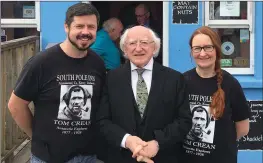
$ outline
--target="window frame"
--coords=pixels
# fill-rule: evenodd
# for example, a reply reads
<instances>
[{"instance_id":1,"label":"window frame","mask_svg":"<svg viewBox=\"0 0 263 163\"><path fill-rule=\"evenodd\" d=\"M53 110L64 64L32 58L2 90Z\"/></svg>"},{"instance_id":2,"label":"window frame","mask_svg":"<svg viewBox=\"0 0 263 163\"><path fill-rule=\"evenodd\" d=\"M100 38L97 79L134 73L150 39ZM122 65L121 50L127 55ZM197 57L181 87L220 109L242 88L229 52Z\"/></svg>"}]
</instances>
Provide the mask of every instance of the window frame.
<instances>
[{"instance_id":1,"label":"window frame","mask_svg":"<svg viewBox=\"0 0 263 163\"><path fill-rule=\"evenodd\" d=\"M210 27L213 28L245 28L249 29L250 37L250 67L248 68L221 68L232 74L243 75L255 74L254 73L254 59L255 53L255 35L254 30L255 26L254 22L255 12L255 4L256 3L247 1L247 19L245 20L238 20L234 19L224 20L211 20L210 17L210 13L209 8L210 10L210 4L209 6L210 1L206 1L208 2L204 2L205 8L205 25Z\"/></svg>"},{"instance_id":2,"label":"window frame","mask_svg":"<svg viewBox=\"0 0 263 163\"><path fill-rule=\"evenodd\" d=\"M37 28L37 31L40 31L40 1L35 1L35 19L20 19L22 18L15 19L11 19L1 18L1 28Z\"/></svg>"}]
</instances>

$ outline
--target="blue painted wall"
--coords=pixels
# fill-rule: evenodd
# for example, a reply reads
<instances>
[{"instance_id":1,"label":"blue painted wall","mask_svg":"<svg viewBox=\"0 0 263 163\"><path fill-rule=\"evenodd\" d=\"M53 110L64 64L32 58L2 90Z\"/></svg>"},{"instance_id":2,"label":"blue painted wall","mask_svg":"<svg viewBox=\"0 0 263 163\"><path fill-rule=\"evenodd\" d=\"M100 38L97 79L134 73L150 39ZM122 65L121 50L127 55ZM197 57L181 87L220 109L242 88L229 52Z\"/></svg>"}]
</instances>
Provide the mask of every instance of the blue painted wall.
<instances>
[{"instance_id":1,"label":"blue painted wall","mask_svg":"<svg viewBox=\"0 0 263 163\"><path fill-rule=\"evenodd\" d=\"M184 72L194 67L195 66L194 61L191 60L189 44L188 43L193 31L202 26L204 17L203 19L202 7L203 9L202 2L199 2L199 9L198 14L199 14L198 18L199 18L198 24L192 24L190 25L186 24L179 25L181 24L173 24L172 21L172 2L170 2L169 11L169 62L169 67L170 67L177 70L181 72Z\"/></svg>"},{"instance_id":2,"label":"blue painted wall","mask_svg":"<svg viewBox=\"0 0 263 163\"><path fill-rule=\"evenodd\" d=\"M177 70L181 72L184 72L196 66L195 65L190 56L190 50L188 42L192 33L198 28L202 26L204 21L204 17L202 11L204 6L202 6L202 2L199 2L199 24L193 24L188 25L172 24L172 2L170 2L169 11L169 67ZM262 10L263 4L262 2L255 2L256 4L255 13L256 11L255 24L255 71L254 75L243 75L235 76L240 83L245 93L247 100L261 100L261 102L263 98L262 83L262 52L263 54L262 47L262 28L263 30L262 22L263 14ZM262 150L243 150L238 152L238 163L263 163L262 154L263 156Z\"/></svg>"},{"instance_id":3,"label":"blue painted wall","mask_svg":"<svg viewBox=\"0 0 263 163\"><path fill-rule=\"evenodd\" d=\"M41 34L40 32L41 38L41 45L42 49L45 49L48 43L56 43L64 41L66 37L65 31L64 30L64 26L66 11L68 7L76 3L77 3L77 1L71 2L61 1L55 2L50 1L44 2L40 1L40 26Z\"/></svg>"}]
</instances>

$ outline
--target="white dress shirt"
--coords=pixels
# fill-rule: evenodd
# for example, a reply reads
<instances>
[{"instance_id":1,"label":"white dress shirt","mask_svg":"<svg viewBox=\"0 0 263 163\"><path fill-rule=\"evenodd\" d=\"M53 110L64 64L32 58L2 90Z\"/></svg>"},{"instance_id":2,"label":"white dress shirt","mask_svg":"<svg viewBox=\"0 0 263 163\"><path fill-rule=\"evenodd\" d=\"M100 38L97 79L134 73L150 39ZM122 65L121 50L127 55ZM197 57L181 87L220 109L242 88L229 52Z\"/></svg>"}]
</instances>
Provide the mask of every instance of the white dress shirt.
<instances>
[{"instance_id":1,"label":"white dress shirt","mask_svg":"<svg viewBox=\"0 0 263 163\"><path fill-rule=\"evenodd\" d=\"M149 94L150 92L152 77L153 64L154 62L152 57L151 59L146 66L143 67L145 70L142 75L143 78L146 84L148 93ZM130 61L131 69L131 78L132 88L135 99L137 98L137 88L138 74L136 70L138 67L131 62ZM126 148L125 143L127 138L130 134L127 133L123 138L121 143L121 147Z\"/></svg>"}]
</instances>

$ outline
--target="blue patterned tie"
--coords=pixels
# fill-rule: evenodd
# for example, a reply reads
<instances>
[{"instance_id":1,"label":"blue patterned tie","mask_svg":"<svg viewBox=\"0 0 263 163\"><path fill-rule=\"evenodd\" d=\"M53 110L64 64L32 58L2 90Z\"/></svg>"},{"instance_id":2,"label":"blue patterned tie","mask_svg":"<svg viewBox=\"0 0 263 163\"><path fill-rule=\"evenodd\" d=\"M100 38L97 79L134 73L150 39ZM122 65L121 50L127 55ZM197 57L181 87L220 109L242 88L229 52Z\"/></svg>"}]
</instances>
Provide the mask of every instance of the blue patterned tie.
<instances>
[{"instance_id":1,"label":"blue patterned tie","mask_svg":"<svg viewBox=\"0 0 263 163\"><path fill-rule=\"evenodd\" d=\"M136 99L140 115L142 116L140 117L143 117L144 111L147 103L148 97L148 93L146 84L142 76L142 75L145 70L146 69L136 69L137 73L138 73L137 90L137 99Z\"/></svg>"}]
</instances>

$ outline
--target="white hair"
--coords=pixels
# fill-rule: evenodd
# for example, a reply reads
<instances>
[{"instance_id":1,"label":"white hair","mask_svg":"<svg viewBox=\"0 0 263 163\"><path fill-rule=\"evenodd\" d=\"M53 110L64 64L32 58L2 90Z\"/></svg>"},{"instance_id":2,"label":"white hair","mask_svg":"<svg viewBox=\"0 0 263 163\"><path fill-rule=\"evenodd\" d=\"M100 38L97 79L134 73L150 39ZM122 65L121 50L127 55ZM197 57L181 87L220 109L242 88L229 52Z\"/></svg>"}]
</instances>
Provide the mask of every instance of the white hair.
<instances>
[{"instance_id":1,"label":"white hair","mask_svg":"<svg viewBox=\"0 0 263 163\"><path fill-rule=\"evenodd\" d=\"M102 26L105 31L109 32L113 29L116 28L117 22L121 22L120 21L118 18L112 17L114 18L111 18L105 21Z\"/></svg>"},{"instance_id":2,"label":"white hair","mask_svg":"<svg viewBox=\"0 0 263 163\"><path fill-rule=\"evenodd\" d=\"M159 54L161 44L161 40L153 30L147 27L144 28L147 28L152 36L153 40L155 44L155 50L153 56L155 59ZM120 49L125 53L124 50L125 42L127 38L128 33L131 28L128 28L128 30L127 28L121 36L120 39ZM126 54L123 54L125 55L123 56L127 58Z\"/></svg>"}]
</instances>

